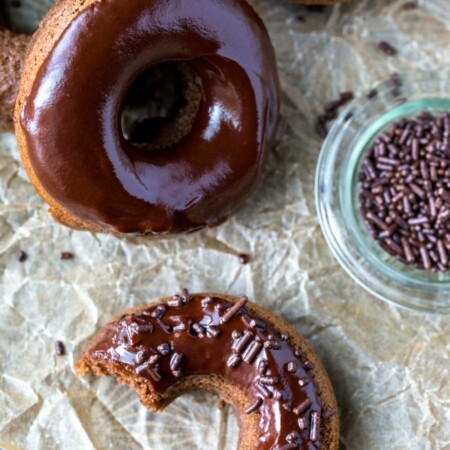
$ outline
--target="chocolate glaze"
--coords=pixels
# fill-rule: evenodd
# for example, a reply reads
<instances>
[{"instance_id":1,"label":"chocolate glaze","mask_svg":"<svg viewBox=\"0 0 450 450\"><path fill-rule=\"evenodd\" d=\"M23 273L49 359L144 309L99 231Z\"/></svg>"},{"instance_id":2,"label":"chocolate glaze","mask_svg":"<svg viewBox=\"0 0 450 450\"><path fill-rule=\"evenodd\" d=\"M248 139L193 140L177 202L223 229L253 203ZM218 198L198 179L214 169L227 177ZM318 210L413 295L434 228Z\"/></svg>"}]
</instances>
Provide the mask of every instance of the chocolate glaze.
<instances>
[{"instance_id":1,"label":"chocolate glaze","mask_svg":"<svg viewBox=\"0 0 450 450\"><path fill-rule=\"evenodd\" d=\"M25 134L30 163L42 186L53 199L82 220L106 230L125 233L170 233L187 231L222 222L239 207L256 186L267 149L275 134L279 110L279 88L274 51L265 27L250 5L245 0L212 0L201 2L194 0L136 0L132 2L105 0L83 9L64 31L41 66L21 111L20 124ZM120 118L125 98L133 81L148 68L168 61L188 61L199 75L203 91L203 99L191 133L169 149L148 153L134 147L123 138L120 125Z\"/></svg>"},{"instance_id":2,"label":"chocolate glaze","mask_svg":"<svg viewBox=\"0 0 450 450\"><path fill-rule=\"evenodd\" d=\"M252 400L245 414L260 414L258 444L255 450L294 449L308 450L321 448L321 430L320 426L322 409L315 382L312 378L302 351L289 343L289 337L281 334L265 321L249 312L245 304L246 298L234 304L218 297L184 296L175 296L173 300L146 308L132 314L126 314L107 325L86 351L87 359L118 365L134 376L141 377L149 383L156 394L161 394L184 378L196 375L215 375L245 391Z\"/></svg>"}]
</instances>

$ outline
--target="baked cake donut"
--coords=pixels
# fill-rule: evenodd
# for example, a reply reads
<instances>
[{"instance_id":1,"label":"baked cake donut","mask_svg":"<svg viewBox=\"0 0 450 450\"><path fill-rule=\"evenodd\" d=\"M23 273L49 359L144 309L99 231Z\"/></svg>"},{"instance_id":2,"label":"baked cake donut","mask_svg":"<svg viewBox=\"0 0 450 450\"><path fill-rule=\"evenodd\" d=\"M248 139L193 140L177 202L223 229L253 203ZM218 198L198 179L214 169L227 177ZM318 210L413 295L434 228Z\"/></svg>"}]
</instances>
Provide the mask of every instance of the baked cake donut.
<instances>
[{"instance_id":1,"label":"baked cake donut","mask_svg":"<svg viewBox=\"0 0 450 450\"><path fill-rule=\"evenodd\" d=\"M6 22L0 17L0 132L14 132L14 107L18 93L19 85L27 47L30 39L29 35L18 33L14 33L6 27Z\"/></svg>"},{"instance_id":2,"label":"baked cake donut","mask_svg":"<svg viewBox=\"0 0 450 450\"><path fill-rule=\"evenodd\" d=\"M163 234L185 232L221 223L240 206L256 187L267 152L274 139L279 117L279 84L274 50L265 26L246 0L164 0L103 1L95 0L60 0L48 14L33 39L26 61L16 108L16 133L23 162L33 184L50 207L50 212L60 222L74 228L121 234ZM174 88L175 100L166 117L152 117L138 123L135 130L127 133L123 125L123 112L130 93L145 75L158 78L157 70L170 70L179 83ZM158 133L162 126L166 131Z\"/></svg>"},{"instance_id":3,"label":"baked cake donut","mask_svg":"<svg viewBox=\"0 0 450 450\"><path fill-rule=\"evenodd\" d=\"M182 294L164 298L156 303L128 310L108 323L93 339L75 366L79 375L94 374L98 376L113 375L120 382L134 387L142 404L153 411L160 411L181 394L194 390L204 390L218 393L224 401L233 405L237 413L240 426L239 450L278 450L311 449L334 450L338 448L339 426L335 396L326 372L318 358L300 335L279 317L248 300L221 294L190 294L184 289Z\"/></svg>"}]
</instances>

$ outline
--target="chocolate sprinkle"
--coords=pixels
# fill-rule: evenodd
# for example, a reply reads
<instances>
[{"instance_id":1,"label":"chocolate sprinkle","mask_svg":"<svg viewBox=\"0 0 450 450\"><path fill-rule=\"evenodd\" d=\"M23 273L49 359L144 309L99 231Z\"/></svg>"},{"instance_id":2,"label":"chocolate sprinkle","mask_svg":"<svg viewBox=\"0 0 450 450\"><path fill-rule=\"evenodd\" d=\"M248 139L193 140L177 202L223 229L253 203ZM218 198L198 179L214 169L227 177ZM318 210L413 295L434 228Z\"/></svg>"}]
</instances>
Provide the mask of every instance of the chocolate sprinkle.
<instances>
[{"instance_id":1,"label":"chocolate sprinkle","mask_svg":"<svg viewBox=\"0 0 450 450\"><path fill-rule=\"evenodd\" d=\"M181 307L183 304L183 302L180 296L177 295L172 298L172 299L167 301L167 305L170 307Z\"/></svg>"},{"instance_id":2,"label":"chocolate sprinkle","mask_svg":"<svg viewBox=\"0 0 450 450\"><path fill-rule=\"evenodd\" d=\"M256 383L255 386L258 391L266 398L270 398L272 395L272 394L267 388L267 387L259 383Z\"/></svg>"},{"instance_id":3,"label":"chocolate sprinkle","mask_svg":"<svg viewBox=\"0 0 450 450\"><path fill-rule=\"evenodd\" d=\"M385 55L389 56L393 56L397 55L398 52L397 51L391 44L385 41L381 41L380 43L379 41L378 47Z\"/></svg>"},{"instance_id":4,"label":"chocolate sprinkle","mask_svg":"<svg viewBox=\"0 0 450 450\"><path fill-rule=\"evenodd\" d=\"M235 340L237 340L241 338L243 334L241 331L237 330L233 330L232 334L232 338Z\"/></svg>"},{"instance_id":5,"label":"chocolate sprinkle","mask_svg":"<svg viewBox=\"0 0 450 450\"><path fill-rule=\"evenodd\" d=\"M264 348L268 349L272 349L276 350L280 349L280 345L277 341L273 340L268 340L264 342Z\"/></svg>"},{"instance_id":6,"label":"chocolate sprinkle","mask_svg":"<svg viewBox=\"0 0 450 450\"><path fill-rule=\"evenodd\" d=\"M246 330L243 336L240 340L235 343L234 348L238 353L240 353L244 351L253 339L254 337L254 333L248 330Z\"/></svg>"},{"instance_id":7,"label":"chocolate sprinkle","mask_svg":"<svg viewBox=\"0 0 450 450\"><path fill-rule=\"evenodd\" d=\"M263 401L264 400L260 397L257 397L255 401L245 410L245 414L250 414L258 409L262 405Z\"/></svg>"},{"instance_id":8,"label":"chocolate sprinkle","mask_svg":"<svg viewBox=\"0 0 450 450\"><path fill-rule=\"evenodd\" d=\"M250 256L247 254L246 254L243 253L238 255L239 262L243 265L245 265L249 263L250 261Z\"/></svg>"},{"instance_id":9,"label":"chocolate sprinkle","mask_svg":"<svg viewBox=\"0 0 450 450\"><path fill-rule=\"evenodd\" d=\"M306 399L296 407L294 408L293 412L298 416L304 413L311 405L311 400L308 398Z\"/></svg>"},{"instance_id":10,"label":"chocolate sprinkle","mask_svg":"<svg viewBox=\"0 0 450 450\"><path fill-rule=\"evenodd\" d=\"M316 126L315 128L320 137L326 138L328 132L327 127L327 123L335 119L337 116L339 108L343 106L354 98L353 92L347 91L340 94L339 99L328 102L325 106L325 110L323 114L319 115L316 120Z\"/></svg>"},{"instance_id":11,"label":"chocolate sprinkle","mask_svg":"<svg viewBox=\"0 0 450 450\"><path fill-rule=\"evenodd\" d=\"M277 384L278 382L278 377L274 376L268 377L270 376L264 376L259 378L261 379L259 380L261 384L266 385L272 386Z\"/></svg>"},{"instance_id":12,"label":"chocolate sprinkle","mask_svg":"<svg viewBox=\"0 0 450 450\"><path fill-rule=\"evenodd\" d=\"M136 323L135 330L137 334L140 334L149 333L149 334L153 332L153 327L152 323L138 323L137 325Z\"/></svg>"},{"instance_id":13,"label":"chocolate sprinkle","mask_svg":"<svg viewBox=\"0 0 450 450\"><path fill-rule=\"evenodd\" d=\"M166 311L166 309L163 305L159 305L152 311L151 316L155 318L162 318Z\"/></svg>"},{"instance_id":14,"label":"chocolate sprinkle","mask_svg":"<svg viewBox=\"0 0 450 450\"><path fill-rule=\"evenodd\" d=\"M389 80L389 84L391 89L391 92L392 96L396 97L400 96L402 83L400 75L398 73L394 73L390 76Z\"/></svg>"},{"instance_id":15,"label":"chocolate sprinkle","mask_svg":"<svg viewBox=\"0 0 450 450\"><path fill-rule=\"evenodd\" d=\"M192 325L192 329L196 332L199 337L203 337L204 335L204 331L205 331L201 324L197 323L196 323Z\"/></svg>"},{"instance_id":16,"label":"chocolate sprinkle","mask_svg":"<svg viewBox=\"0 0 450 450\"><path fill-rule=\"evenodd\" d=\"M292 361L287 364L287 371L290 373L295 373L297 370L297 365L295 361Z\"/></svg>"},{"instance_id":17,"label":"chocolate sprinkle","mask_svg":"<svg viewBox=\"0 0 450 450\"><path fill-rule=\"evenodd\" d=\"M284 409L289 412L292 412L292 404L290 402L286 402L282 404L283 409Z\"/></svg>"},{"instance_id":18,"label":"chocolate sprinkle","mask_svg":"<svg viewBox=\"0 0 450 450\"><path fill-rule=\"evenodd\" d=\"M221 330L217 327L213 325L211 326L209 326L206 331L208 337L216 338L221 334Z\"/></svg>"},{"instance_id":19,"label":"chocolate sprinkle","mask_svg":"<svg viewBox=\"0 0 450 450\"><path fill-rule=\"evenodd\" d=\"M294 444L299 445L300 443L301 436L300 435L297 431L293 431L286 436L286 441L291 444Z\"/></svg>"},{"instance_id":20,"label":"chocolate sprinkle","mask_svg":"<svg viewBox=\"0 0 450 450\"><path fill-rule=\"evenodd\" d=\"M181 364L183 358L183 354L181 353L174 353L171 358L170 363L170 368L172 372L174 372L178 370Z\"/></svg>"},{"instance_id":21,"label":"chocolate sprinkle","mask_svg":"<svg viewBox=\"0 0 450 450\"><path fill-rule=\"evenodd\" d=\"M190 295L189 297L189 293L188 289L184 288L182 290L181 300L182 298L183 303L186 303L190 301L191 299Z\"/></svg>"},{"instance_id":22,"label":"chocolate sprinkle","mask_svg":"<svg viewBox=\"0 0 450 450\"><path fill-rule=\"evenodd\" d=\"M221 323L224 324L228 323L235 315L237 315L240 310L245 306L248 301L248 297L244 296L245 297L240 298L235 304L228 309L221 319Z\"/></svg>"},{"instance_id":23,"label":"chocolate sprinkle","mask_svg":"<svg viewBox=\"0 0 450 450\"><path fill-rule=\"evenodd\" d=\"M169 355L170 351L170 345L167 343L162 343L164 344L160 344L157 348L158 352L163 356L165 356Z\"/></svg>"},{"instance_id":24,"label":"chocolate sprinkle","mask_svg":"<svg viewBox=\"0 0 450 450\"><path fill-rule=\"evenodd\" d=\"M299 386L302 387L306 386L309 382L308 380L304 378L300 378L298 381Z\"/></svg>"},{"instance_id":25,"label":"chocolate sprinkle","mask_svg":"<svg viewBox=\"0 0 450 450\"><path fill-rule=\"evenodd\" d=\"M300 430L305 430L307 427L307 422L305 418L301 417L298 420L298 425Z\"/></svg>"},{"instance_id":26,"label":"chocolate sprinkle","mask_svg":"<svg viewBox=\"0 0 450 450\"><path fill-rule=\"evenodd\" d=\"M319 412L315 411L311 412L311 417L310 436L310 440L313 442L317 441L319 437L320 429L320 416Z\"/></svg>"},{"instance_id":27,"label":"chocolate sprinkle","mask_svg":"<svg viewBox=\"0 0 450 450\"><path fill-rule=\"evenodd\" d=\"M287 444L275 446L275 450L295 450L298 448L297 444L287 443Z\"/></svg>"},{"instance_id":28,"label":"chocolate sprinkle","mask_svg":"<svg viewBox=\"0 0 450 450\"><path fill-rule=\"evenodd\" d=\"M148 363L151 365L155 365L159 360L160 359L160 355L156 354L153 355L149 357L151 358L148 359Z\"/></svg>"},{"instance_id":29,"label":"chocolate sprinkle","mask_svg":"<svg viewBox=\"0 0 450 450\"><path fill-rule=\"evenodd\" d=\"M261 320L257 319L251 319L249 323L249 325L251 328L255 328L264 329L266 328L266 324Z\"/></svg>"},{"instance_id":30,"label":"chocolate sprinkle","mask_svg":"<svg viewBox=\"0 0 450 450\"><path fill-rule=\"evenodd\" d=\"M232 355L231 355L227 362L227 366L235 368L236 367L241 363L242 359L239 355L234 354Z\"/></svg>"},{"instance_id":31,"label":"chocolate sprinkle","mask_svg":"<svg viewBox=\"0 0 450 450\"><path fill-rule=\"evenodd\" d=\"M55 354L58 356L63 356L65 353L65 349L64 345L61 341L57 340L59 341L55 341L55 345L54 346L55 350Z\"/></svg>"},{"instance_id":32,"label":"chocolate sprinkle","mask_svg":"<svg viewBox=\"0 0 450 450\"><path fill-rule=\"evenodd\" d=\"M73 253L69 252L61 252L60 255L60 259L63 260L70 260L74 258L74 257Z\"/></svg>"},{"instance_id":33,"label":"chocolate sprinkle","mask_svg":"<svg viewBox=\"0 0 450 450\"><path fill-rule=\"evenodd\" d=\"M261 359L258 364L258 368L257 369L259 374L261 375L265 375L269 366L269 364L267 360L265 359Z\"/></svg>"},{"instance_id":34,"label":"chocolate sprinkle","mask_svg":"<svg viewBox=\"0 0 450 450\"><path fill-rule=\"evenodd\" d=\"M273 393L273 397L278 401L279 401L283 400L284 396L282 392L278 391L274 391Z\"/></svg>"},{"instance_id":35,"label":"chocolate sprinkle","mask_svg":"<svg viewBox=\"0 0 450 450\"><path fill-rule=\"evenodd\" d=\"M247 350L243 356L244 363L245 362L251 364L264 346L260 343L255 341L247 348Z\"/></svg>"},{"instance_id":36,"label":"chocolate sprinkle","mask_svg":"<svg viewBox=\"0 0 450 450\"><path fill-rule=\"evenodd\" d=\"M372 89L372 90L368 92L367 97L368 99L372 99L378 96L378 91L376 89Z\"/></svg>"},{"instance_id":37,"label":"chocolate sprinkle","mask_svg":"<svg viewBox=\"0 0 450 450\"><path fill-rule=\"evenodd\" d=\"M136 360L138 364L142 364L148 357L148 353L147 350L140 350L136 355Z\"/></svg>"},{"instance_id":38,"label":"chocolate sprinkle","mask_svg":"<svg viewBox=\"0 0 450 450\"><path fill-rule=\"evenodd\" d=\"M28 256L24 251L19 251L16 256L17 261L22 262L26 261L26 260Z\"/></svg>"},{"instance_id":39,"label":"chocolate sprinkle","mask_svg":"<svg viewBox=\"0 0 450 450\"><path fill-rule=\"evenodd\" d=\"M156 382L160 381L161 380L161 376L157 371L156 367L151 367L151 364L147 362L137 367L136 370L137 375L142 376L146 374L147 374Z\"/></svg>"}]
</instances>

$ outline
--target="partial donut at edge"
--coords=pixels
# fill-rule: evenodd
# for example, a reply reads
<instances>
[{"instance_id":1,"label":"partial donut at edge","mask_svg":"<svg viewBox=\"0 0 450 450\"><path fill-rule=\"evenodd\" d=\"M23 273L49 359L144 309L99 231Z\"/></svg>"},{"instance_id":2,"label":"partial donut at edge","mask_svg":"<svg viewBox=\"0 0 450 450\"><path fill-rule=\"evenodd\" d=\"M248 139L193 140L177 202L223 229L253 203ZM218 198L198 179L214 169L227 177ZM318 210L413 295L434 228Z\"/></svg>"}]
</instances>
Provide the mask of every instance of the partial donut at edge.
<instances>
[{"instance_id":1,"label":"partial donut at edge","mask_svg":"<svg viewBox=\"0 0 450 450\"><path fill-rule=\"evenodd\" d=\"M24 34L18 34L0 26L0 132L14 132L14 108L17 97L26 53L31 37Z\"/></svg>"}]
</instances>

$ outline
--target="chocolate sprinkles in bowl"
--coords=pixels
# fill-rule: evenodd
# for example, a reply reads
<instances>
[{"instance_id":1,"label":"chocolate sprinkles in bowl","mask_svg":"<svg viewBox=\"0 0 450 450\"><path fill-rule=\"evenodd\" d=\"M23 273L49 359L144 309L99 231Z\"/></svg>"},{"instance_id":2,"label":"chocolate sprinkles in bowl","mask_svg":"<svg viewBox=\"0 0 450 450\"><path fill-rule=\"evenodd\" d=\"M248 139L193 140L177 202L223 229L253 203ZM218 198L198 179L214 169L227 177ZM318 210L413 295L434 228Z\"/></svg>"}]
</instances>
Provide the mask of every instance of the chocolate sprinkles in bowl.
<instances>
[{"instance_id":1,"label":"chocolate sprinkles in bowl","mask_svg":"<svg viewBox=\"0 0 450 450\"><path fill-rule=\"evenodd\" d=\"M317 165L315 186L317 213L323 234L333 254L350 276L370 293L388 302L418 311L450 314L450 73L417 73L405 75L396 73L387 81L362 92L356 92L355 98L341 112L324 142Z\"/></svg>"},{"instance_id":2,"label":"chocolate sprinkles in bowl","mask_svg":"<svg viewBox=\"0 0 450 450\"><path fill-rule=\"evenodd\" d=\"M379 243L382 248L404 264L411 264L420 269L445 272L449 267L450 235L450 115L447 111L440 118L428 112L424 112L416 117L395 122L389 130L381 132L367 152L359 176L359 192L362 212L365 224L369 232Z\"/></svg>"}]
</instances>

